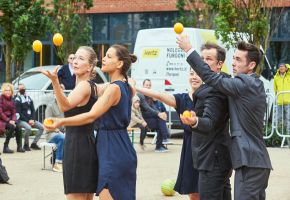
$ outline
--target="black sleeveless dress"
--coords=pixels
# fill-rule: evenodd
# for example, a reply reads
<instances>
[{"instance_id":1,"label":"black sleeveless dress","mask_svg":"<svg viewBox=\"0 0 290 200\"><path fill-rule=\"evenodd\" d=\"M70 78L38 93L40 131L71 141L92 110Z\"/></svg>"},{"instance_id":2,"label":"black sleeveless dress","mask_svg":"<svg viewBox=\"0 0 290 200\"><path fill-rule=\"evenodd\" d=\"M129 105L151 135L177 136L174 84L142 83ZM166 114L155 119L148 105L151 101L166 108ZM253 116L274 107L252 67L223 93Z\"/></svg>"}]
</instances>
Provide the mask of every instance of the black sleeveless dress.
<instances>
[{"instance_id":1,"label":"black sleeveless dress","mask_svg":"<svg viewBox=\"0 0 290 200\"><path fill-rule=\"evenodd\" d=\"M94 123L84 125L80 126L67 126L64 147L63 166L63 170L64 190L65 194L74 193L95 193L97 185L98 175L98 165L95 145L94 128ZM64 113L65 117L69 117L90 111L97 99L94 88L95 88L94 83L89 81L91 88L91 95L89 100L87 104L83 106L74 108Z\"/></svg>"}]
</instances>

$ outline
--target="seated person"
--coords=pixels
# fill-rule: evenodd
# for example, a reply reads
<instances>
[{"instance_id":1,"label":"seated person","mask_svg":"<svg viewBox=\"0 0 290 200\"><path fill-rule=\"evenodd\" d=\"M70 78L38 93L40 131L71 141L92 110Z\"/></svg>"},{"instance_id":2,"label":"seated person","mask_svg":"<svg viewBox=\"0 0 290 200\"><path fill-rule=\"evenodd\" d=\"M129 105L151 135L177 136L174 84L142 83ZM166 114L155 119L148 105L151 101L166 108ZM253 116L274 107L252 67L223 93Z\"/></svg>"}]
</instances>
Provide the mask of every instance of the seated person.
<instances>
[{"instance_id":1,"label":"seated person","mask_svg":"<svg viewBox=\"0 0 290 200\"><path fill-rule=\"evenodd\" d=\"M160 112L154 105L153 99L151 97L147 97L140 93L136 93L140 99L140 104L142 115L144 119L147 123L149 129L153 129L157 131L157 136L155 152L164 153L162 152L167 152L168 150L163 144L163 139L166 139L168 134L168 130L166 124L167 116L166 112ZM146 88L150 89L151 87L151 82L148 78L143 81L143 87Z\"/></svg>"},{"instance_id":2,"label":"seated person","mask_svg":"<svg viewBox=\"0 0 290 200\"><path fill-rule=\"evenodd\" d=\"M62 161L63 155L64 141L65 137L64 132L65 132L64 127L62 127L53 131L46 131L45 129L47 143L48 142L51 143L55 143L57 146L56 155L55 159L56 157L55 163L53 167L53 171L60 172L62 172ZM48 105L45 111L45 117L48 118L57 117L55 118L60 118L64 117L57 104L56 99Z\"/></svg>"},{"instance_id":3,"label":"seated person","mask_svg":"<svg viewBox=\"0 0 290 200\"><path fill-rule=\"evenodd\" d=\"M9 83L3 83L1 89L2 93L0 96L0 136L6 129L6 138L4 143L3 152L4 153L13 153L15 152L8 147L10 139L14 136L15 133L17 145L17 152L25 152L23 149L21 144L22 140L22 135L21 130L19 126L16 122L16 109L15 104L12 98L14 92L13 85Z\"/></svg>"},{"instance_id":4,"label":"seated person","mask_svg":"<svg viewBox=\"0 0 290 200\"><path fill-rule=\"evenodd\" d=\"M140 136L140 144L142 149L144 150L144 140L146 136L147 132L146 127L147 129L147 124L142 115L140 107L140 100L138 96L136 95L135 95L132 100L132 104L131 119L130 123L128 127L131 128L136 128L136 127L140 128L141 131Z\"/></svg>"},{"instance_id":5,"label":"seated person","mask_svg":"<svg viewBox=\"0 0 290 200\"><path fill-rule=\"evenodd\" d=\"M37 144L40 138L43 133L43 126L40 122L35 120L35 111L33 101L30 96L26 94L25 85L20 83L18 86L18 90L19 94L16 95L15 100L16 108L16 112L19 117L18 122L19 122L19 126L25 129L24 147L23 145L23 147L25 151L30 151L30 148L37 150L41 149ZM38 129L37 133L30 147L29 149L29 137L31 130L32 127Z\"/></svg>"}]
</instances>

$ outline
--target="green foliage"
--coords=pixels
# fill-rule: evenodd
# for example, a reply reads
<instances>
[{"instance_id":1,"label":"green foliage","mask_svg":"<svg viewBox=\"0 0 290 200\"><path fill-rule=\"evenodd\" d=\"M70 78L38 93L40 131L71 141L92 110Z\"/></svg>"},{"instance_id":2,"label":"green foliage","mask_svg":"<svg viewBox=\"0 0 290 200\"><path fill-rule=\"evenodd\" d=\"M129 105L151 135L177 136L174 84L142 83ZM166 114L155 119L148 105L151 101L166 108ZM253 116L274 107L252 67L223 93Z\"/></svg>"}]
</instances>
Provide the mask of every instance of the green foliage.
<instances>
[{"instance_id":1,"label":"green foliage","mask_svg":"<svg viewBox=\"0 0 290 200\"><path fill-rule=\"evenodd\" d=\"M17 70L17 74L20 74L23 63L25 58L27 54L31 49L32 42L37 38L44 37L50 27L49 18L47 15L48 11L44 6L44 0L39 0L0 0L0 11L4 14L0 18L0 25L3 30L2 35L1 35L6 47L5 55L6 65L6 81L10 81L12 77L11 76L11 67L12 59L16 64Z\"/></svg>"},{"instance_id":2,"label":"green foliage","mask_svg":"<svg viewBox=\"0 0 290 200\"><path fill-rule=\"evenodd\" d=\"M61 61L65 61L68 54L75 52L77 48L81 45L86 45L91 43L91 36L92 28L90 19L87 16L78 14L78 11L91 8L93 5L93 0L54 0L53 2L54 8L52 12L55 23L54 32L58 32L63 35L64 41L61 47L57 47L57 54Z\"/></svg>"},{"instance_id":3,"label":"green foliage","mask_svg":"<svg viewBox=\"0 0 290 200\"><path fill-rule=\"evenodd\" d=\"M210 8L212 7L207 6L200 8L196 8L195 5L197 3L203 3L207 0L177 0L176 4L176 8L177 8L179 12L179 16L177 20L179 22L183 24L184 26L189 27L205 28L209 29L214 27L213 26L212 19L215 12Z\"/></svg>"},{"instance_id":4,"label":"green foliage","mask_svg":"<svg viewBox=\"0 0 290 200\"><path fill-rule=\"evenodd\" d=\"M206 4L216 10L218 14L215 19L214 22L216 26L216 36L222 40L224 44L228 47L232 46L239 40L243 40L245 39L254 44L258 46L261 44L263 39L267 36L268 30L268 18L270 9L266 9L262 7L266 0L254 0L250 1L240 0L205 0Z\"/></svg>"}]
</instances>

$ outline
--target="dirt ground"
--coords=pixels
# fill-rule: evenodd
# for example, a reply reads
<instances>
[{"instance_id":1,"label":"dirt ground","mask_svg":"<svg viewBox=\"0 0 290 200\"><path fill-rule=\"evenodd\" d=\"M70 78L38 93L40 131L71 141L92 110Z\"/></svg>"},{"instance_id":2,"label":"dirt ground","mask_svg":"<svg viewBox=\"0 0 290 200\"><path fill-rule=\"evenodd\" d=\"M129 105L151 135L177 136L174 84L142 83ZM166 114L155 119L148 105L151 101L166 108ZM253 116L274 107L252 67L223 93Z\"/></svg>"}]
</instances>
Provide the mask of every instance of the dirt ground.
<instances>
[{"instance_id":1,"label":"dirt ground","mask_svg":"<svg viewBox=\"0 0 290 200\"><path fill-rule=\"evenodd\" d=\"M13 185L0 184L0 200L64 200L62 174L46 170L42 170L43 164L43 151L34 151L24 153L4 154L0 155L4 164L6 167L10 177L10 183ZM182 139L172 139L175 145L167 145L171 152L163 153L154 153L154 145L149 144L152 138L147 138L147 147L145 151L141 150L137 144L134 144L138 157L137 182L137 200L185 200L189 197L176 194L171 197L165 197L161 192L160 188L162 181L168 178L176 179L181 148ZM269 183L267 190L267 200L290 200L289 190L290 186L290 149L286 148L268 148L274 170L271 173ZM10 147L15 150L16 146L13 138L10 143ZM0 138L0 147L2 153L4 138ZM231 182L234 182L232 177ZM44 141L42 138L40 142ZM98 199L96 196L94 199Z\"/></svg>"}]
</instances>

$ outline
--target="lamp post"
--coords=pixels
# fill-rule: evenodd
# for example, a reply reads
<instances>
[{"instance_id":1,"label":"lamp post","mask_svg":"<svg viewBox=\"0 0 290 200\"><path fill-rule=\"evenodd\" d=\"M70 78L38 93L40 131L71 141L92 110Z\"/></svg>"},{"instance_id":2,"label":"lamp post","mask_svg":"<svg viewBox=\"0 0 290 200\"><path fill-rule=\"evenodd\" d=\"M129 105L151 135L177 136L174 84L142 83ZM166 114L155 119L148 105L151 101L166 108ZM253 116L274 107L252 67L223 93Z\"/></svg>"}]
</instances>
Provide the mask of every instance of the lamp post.
<instances>
[{"instance_id":1,"label":"lamp post","mask_svg":"<svg viewBox=\"0 0 290 200\"><path fill-rule=\"evenodd\" d=\"M38 53L39 51L40 55L40 66L42 66L42 45L41 41L37 40L35 40L32 45L33 51Z\"/></svg>"}]
</instances>

